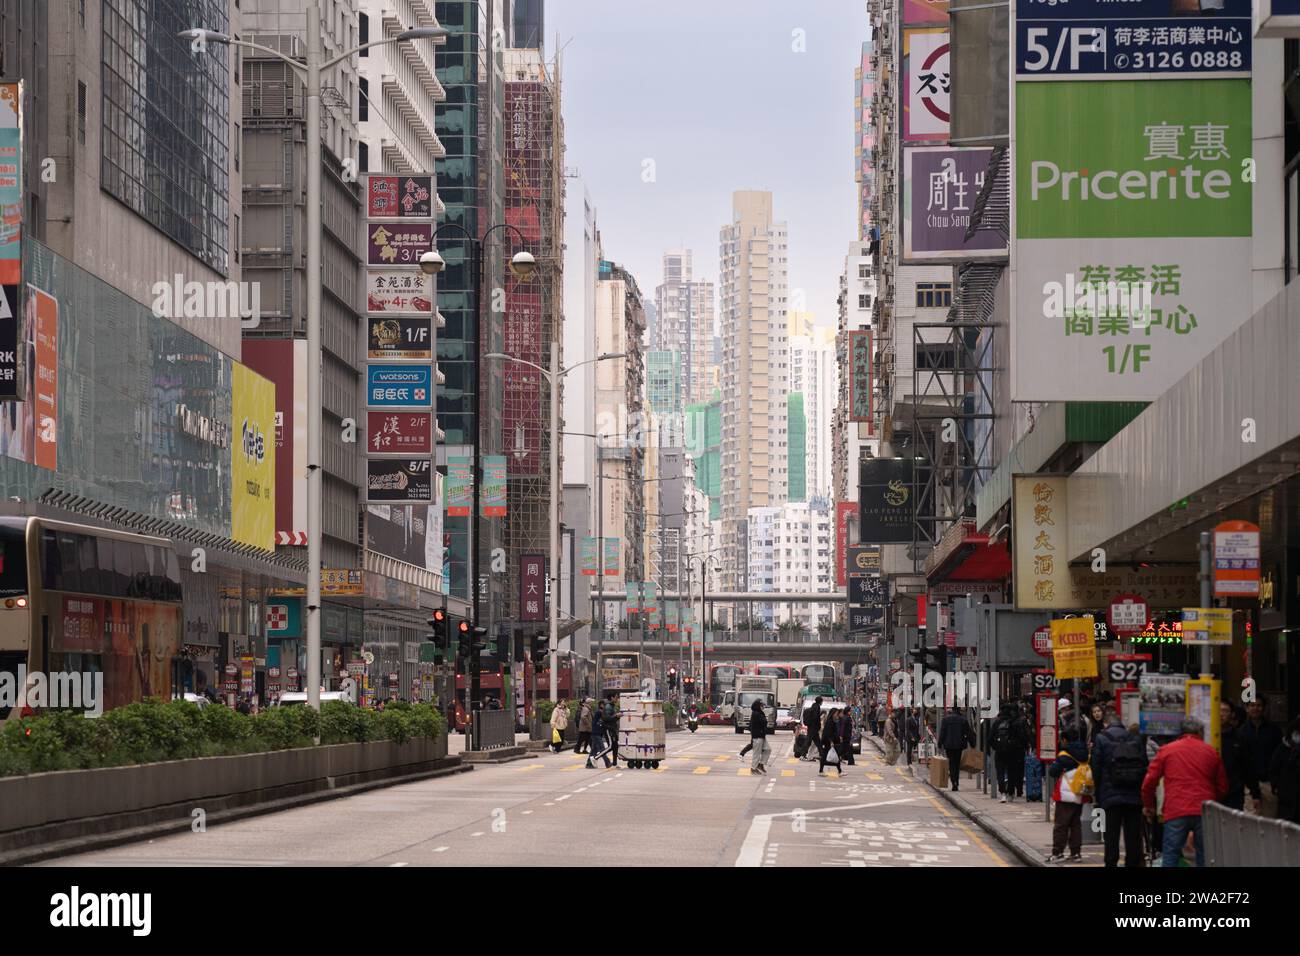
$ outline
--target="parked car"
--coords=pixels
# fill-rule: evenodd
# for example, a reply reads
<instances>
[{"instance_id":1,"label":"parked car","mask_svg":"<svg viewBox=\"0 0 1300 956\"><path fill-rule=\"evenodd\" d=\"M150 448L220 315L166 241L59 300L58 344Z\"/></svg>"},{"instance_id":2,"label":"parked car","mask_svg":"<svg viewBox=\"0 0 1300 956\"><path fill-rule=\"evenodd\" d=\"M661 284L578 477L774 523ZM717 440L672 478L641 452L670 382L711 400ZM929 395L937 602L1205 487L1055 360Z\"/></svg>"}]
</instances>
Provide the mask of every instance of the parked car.
<instances>
[{"instance_id":1,"label":"parked car","mask_svg":"<svg viewBox=\"0 0 1300 956\"><path fill-rule=\"evenodd\" d=\"M795 726L795 720L789 708L780 708L777 713L776 726L776 730L793 730Z\"/></svg>"},{"instance_id":2,"label":"parked car","mask_svg":"<svg viewBox=\"0 0 1300 956\"><path fill-rule=\"evenodd\" d=\"M713 710L700 713L699 718L701 725L724 725L731 722L722 716L721 712Z\"/></svg>"}]
</instances>

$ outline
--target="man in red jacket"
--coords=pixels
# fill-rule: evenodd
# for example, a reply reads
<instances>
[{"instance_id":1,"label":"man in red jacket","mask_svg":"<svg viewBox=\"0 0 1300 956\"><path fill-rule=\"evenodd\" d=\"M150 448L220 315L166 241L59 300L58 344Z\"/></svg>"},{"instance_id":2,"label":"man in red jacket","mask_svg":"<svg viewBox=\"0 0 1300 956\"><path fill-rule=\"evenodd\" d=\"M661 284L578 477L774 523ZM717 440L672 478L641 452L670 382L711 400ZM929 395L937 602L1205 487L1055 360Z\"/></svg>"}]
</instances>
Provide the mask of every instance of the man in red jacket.
<instances>
[{"instance_id":1,"label":"man in red jacket","mask_svg":"<svg viewBox=\"0 0 1300 956\"><path fill-rule=\"evenodd\" d=\"M1197 868L1204 865L1202 829L1202 804L1206 801L1220 800L1228 793L1229 783L1223 763L1217 751L1203 741L1204 726L1201 721L1188 716L1181 724L1181 737L1158 750L1141 786L1145 817L1154 819L1157 787L1163 777L1165 784L1163 809L1163 867L1174 867L1178 865L1189 832L1193 834Z\"/></svg>"}]
</instances>

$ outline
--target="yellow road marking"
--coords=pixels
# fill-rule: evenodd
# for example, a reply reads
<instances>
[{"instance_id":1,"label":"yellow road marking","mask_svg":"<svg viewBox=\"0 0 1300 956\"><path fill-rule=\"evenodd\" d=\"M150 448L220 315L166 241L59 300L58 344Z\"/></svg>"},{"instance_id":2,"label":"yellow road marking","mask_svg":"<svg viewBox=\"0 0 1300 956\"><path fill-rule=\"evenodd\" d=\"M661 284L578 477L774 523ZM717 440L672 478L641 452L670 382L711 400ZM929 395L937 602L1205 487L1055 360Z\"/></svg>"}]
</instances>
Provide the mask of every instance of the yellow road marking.
<instances>
[{"instance_id":1,"label":"yellow road marking","mask_svg":"<svg viewBox=\"0 0 1300 956\"><path fill-rule=\"evenodd\" d=\"M737 775L742 776L749 776L752 772L750 768L743 767L738 769Z\"/></svg>"},{"instance_id":2,"label":"yellow road marking","mask_svg":"<svg viewBox=\"0 0 1300 956\"><path fill-rule=\"evenodd\" d=\"M576 763L569 766L562 768L563 771L573 771L578 770L584 768L585 764L581 763Z\"/></svg>"},{"instance_id":3,"label":"yellow road marking","mask_svg":"<svg viewBox=\"0 0 1300 956\"><path fill-rule=\"evenodd\" d=\"M724 762L732 758L729 756L731 755L723 754L715 757L714 760L716 762Z\"/></svg>"},{"instance_id":4,"label":"yellow road marking","mask_svg":"<svg viewBox=\"0 0 1300 956\"><path fill-rule=\"evenodd\" d=\"M543 764L535 764L522 767L514 768L517 772L534 770L543 768Z\"/></svg>"},{"instance_id":5,"label":"yellow road marking","mask_svg":"<svg viewBox=\"0 0 1300 956\"><path fill-rule=\"evenodd\" d=\"M796 776L795 771L791 770L781 770L781 777L792 777Z\"/></svg>"},{"instance_id":6,"label":"yellow road marking","mask_svg":"<svg viewBox=\"0 0 1300 956\"><path fill-rule=\"evenodd\" d=\"M792 764L796 764L799 762L799 758L791 757L787 759L787 763Z\"/></svg>"},{"instance_id":7,"label":"yellow road marking","mask_svg":"<svg viewBox=\"0 0 1300 956\"><path fill-rule=\"evenodd\" d=\"M997 856L979 836L967 825L956 818L954 814L947 810L937 798L931 794L923 794L930 801L951 824L963 832L999 866L1004 867L1010 866L1006 861Z\"/></svg>"},{"instance_id":8,"label":"yellow road marking","mask_svg":"<svg viewBox=\"0 0 1300 956\"><path fill-rule=\"evenodd\" d=\"M868 771L865 776L874 781L881 781L885 778L880 774Z\"/></svg>"},{"instance_id":9,"label":"yellow road marking","mask_svg":"<svg viewBox=\"0 0 1300 956\"><path fill-rule=\"evenodd\" d=\"M709 773L711 768L707 766L703 766L699 767L696 767L693 772L696 774L705 774Z\"/></svg>"}]
</instances>

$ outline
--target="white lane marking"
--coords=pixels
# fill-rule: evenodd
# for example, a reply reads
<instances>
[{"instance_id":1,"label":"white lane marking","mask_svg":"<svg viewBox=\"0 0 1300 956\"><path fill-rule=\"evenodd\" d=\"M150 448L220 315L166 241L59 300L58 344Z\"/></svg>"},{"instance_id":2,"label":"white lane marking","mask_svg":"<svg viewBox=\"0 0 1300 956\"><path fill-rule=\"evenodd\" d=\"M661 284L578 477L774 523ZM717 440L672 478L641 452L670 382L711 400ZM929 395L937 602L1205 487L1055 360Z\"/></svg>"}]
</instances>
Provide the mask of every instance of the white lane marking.
<instances>
[{"instance_id":1,"label":"white lane marking","mask_svg":"<svg viewBox=\"0 0 1300 956\"><path fill-rule=\"evenodd\" d=\"M792 816L794 811L780 813L756 815L751 822L751 826L735 863L735 867L758 867L762 865L762 859L773 819ZM800 811L805 814L811 814L835 811L856 810L903 803L924 799L918 796L886 801L842 807L812 809Z\"/></svg>"},{"instance_id":2,"label":"white lane marking","mask_svg":"<svg viewBox=\"0 0 1300 956\"><path fill-rule=\"evenodd\" d=\"M546 806L552 806L555 804L552 802L547 802L543 805Z\"/></svg>"},{"instance_id":3,"label":"white lane marking","mask_svg":"<svg viewBox=\"0 0 1300 956\"><path fill-rule=\"evenodd\" d=\"M433 849L433 852L438 853L443 852L449 849L449 846L444 845Z\"/></svg>"},{"instance_id":4,"label":"white lane marking","mask_svg":"<svg viewBox=\"0 0 1300 956\"><path fill-rule=\"evenodd\" d=\"M532 814L534 812L531 810L523 810L522 813L524 815Z\"/></svg>"},{"instance_id":5,"label":"white lane marking","mask_svg":"<svg viewBox=\"0 0 1300 956\"><path fill-rule=\"evenodd\" d=\"M408 865L408 862L396 862L391 864L390 863L390 868L395 867L404 867Z\"/></svg>"},{"instance_id":6,"label":"white lane marking","mask_svg":"<svg viewBox=\"0 0 1300 956\"><path fill-rule=\"evenodd\" d=\"M570 798L573 794L564 794L556 798L556 802L564 801Z\"/></svg>"},{"instance_id":7,"label":"white lane marking","mask_svg":"<svg viewBox=\"0 0 1300 956\"><path fill-rule=\"evenodd\" d=\"M583 787L579 788L572 793L581 793L589 789L588 785Z\"/></svg>"},{"instance_id":8,"label":"white lane marking","mask_svg":"<svg viewBox=\"0 0 1300 956\"><path fill-rule=\"evenodd\" d=\"M477 832L471 833L471 837L478 837L484 835L484 831L481 831Z\"/></svg>"}]
</instances>

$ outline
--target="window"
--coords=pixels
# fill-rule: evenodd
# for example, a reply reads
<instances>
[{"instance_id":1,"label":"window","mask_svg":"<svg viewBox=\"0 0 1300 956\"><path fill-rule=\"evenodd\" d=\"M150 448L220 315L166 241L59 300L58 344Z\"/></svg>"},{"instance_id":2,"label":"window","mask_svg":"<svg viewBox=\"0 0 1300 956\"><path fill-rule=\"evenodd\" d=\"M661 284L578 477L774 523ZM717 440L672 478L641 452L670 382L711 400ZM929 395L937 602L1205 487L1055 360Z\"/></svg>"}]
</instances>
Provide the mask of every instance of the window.
<instances>
[{"instance_id":1,"label":"window","mask_svg":"<svg viewBox=\"0 0 1300 956\"><path fill-rule=\"evenodd\" d=\"M363 45L369 42L369 30L368 15L364 13L358 13L359 37L359 43ZM369 54L369 49L362 49L359 55L366 58Z\"/></svg>"},{"instance_id":2,"label":"window","mask_svg":"<svg viewBox=\"0 0 1300 956\"><path fill-rule=\"evenodd\" d=\"M78 80L77 87L78 142L83 145L86 143L86 113L87 105L86 103L87 95L86 85L82 82Z\"/></svg>"},{"instance_id":3,"label":"window","mask_svg":"<svg viewBox=\"0 0 1300 956\"><path fill-rule=\"evenodd\" d=\"M858 275L859 279L869 279L872 275L872 266L868 263L859 263Z\"/></svg>"},{"instance_id":4,"label":"window","mask_svg":"<svg viewBox=\"0 0 1300 956\"><path fill-rule=\"evenodd\" d=\"M368 144L361 140L358 144L358 148L359 170L364 172L368 170Z\"/></svg>"},{"instance_id":5,"label":"window","mask_svg":"<svg viewBox=\"0 0 1300 956\"><path fill-rule=\"evenodd\" d=\"M916 308L946 308L951 306L952 283L930 282L918 282L916 286Z\"/></svg>"},{"instance_id":6,"label":"window","mask_svg":"<svg viewBox=\"0 0 1300 956\"><path fill-rule=\"evenodd\" d=\"M240 260L241 226L240 215L234 214L234 234L233 249L234 259L237 264Z\"/></svg>"},{"instance_id":7,"label":"window","mask_svg":"<svg viewBox=\"0 0 1300 956\"><path fill-rule=\"evenodd\" d=\"M861 294L858 298L858 308L861 310L866 310L871 308L872 298L870 294Z\"/></svg>"},{"instance_id":8,"label":"window","mask_svg":"<svg viewBox=\"0 0 1300 956\"><path fill-rule=\"evenodd\" d=\"M86 0L79 0L79 11L80 24L84 30L86 15Z\"/></svg>"},{"instance_id":9,"label":"window","mask_svg":"<svg viewBox=\"0 0 1300 956\"><path fill-rule=\"evenodd\" d=\"M240 168L241 146L242 140L241 131L241 127L239 123L234 123L234 140L233 144L234 150L234 167L237 172Z\"/></svg>"},{"instance_id":10,"label":"window","mask_svg":"<svg viewBox=\"0 0 1300 956\"><path fill-rule=\"evenodd\" d=\"M359 80L359 92L360 92L358 117L359 121L368 121L368 116L370 103L368 94L369 92L368 78L362 77Z\"/></svg>"}]
</instances>

